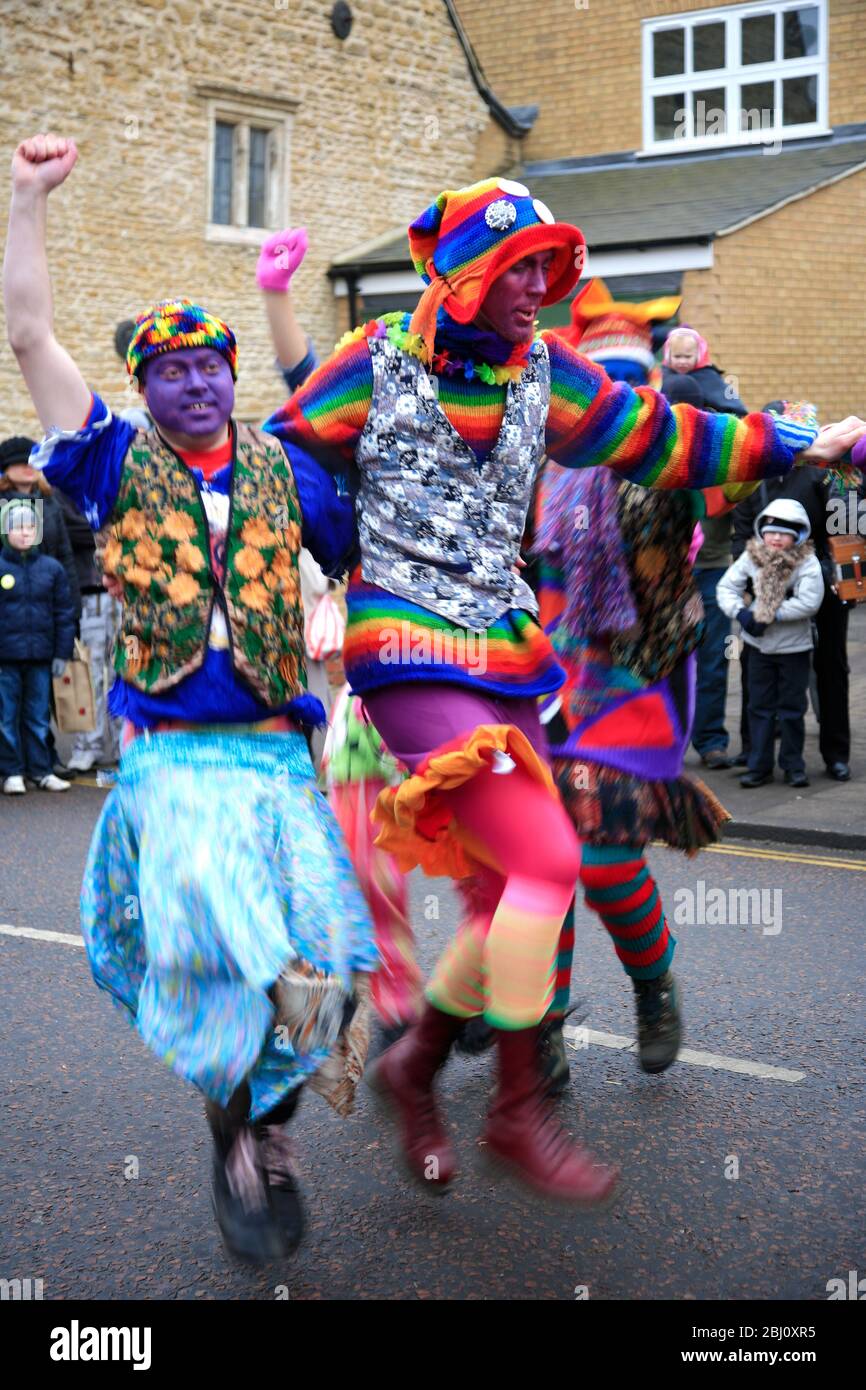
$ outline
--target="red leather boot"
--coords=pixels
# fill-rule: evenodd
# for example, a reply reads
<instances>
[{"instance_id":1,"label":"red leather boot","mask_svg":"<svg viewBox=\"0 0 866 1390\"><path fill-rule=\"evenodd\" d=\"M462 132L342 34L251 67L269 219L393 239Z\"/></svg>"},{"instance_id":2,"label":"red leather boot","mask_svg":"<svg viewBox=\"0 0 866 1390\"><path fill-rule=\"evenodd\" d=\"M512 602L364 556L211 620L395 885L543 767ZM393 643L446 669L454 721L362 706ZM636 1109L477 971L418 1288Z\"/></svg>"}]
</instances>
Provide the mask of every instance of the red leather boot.
<instances>
[{"instance_id":1,"label":"red leather boot","mask_svg":"<svg viewBox=\"0 0 866 1390\"><path fill-rule=\"evenodd\" d=\"M433 1086L436 1073L444 1063L464 1020L445 1013L426 1002L420 1019L395 1043L377 1058L367 1073L370 1086L379 1094L397 1121L403 1154L411 1176L428 1190L442 1192L453 1177L456 1170L454 1153L436 1109Z\"/></svg>"},{"instance_id":2,"label":"red leather boot","mask_svg":"<svg viewBox=\"0 0 866 1390\"><path fill-rule=\"evenodd\" d=\"M542 1028L536 1027L517 1031L497 1030L499 1056L499 1088L489 1114L484 1136L489 1156L503 1164L518 1178L541 1193L563 1200L591 1204L602 1203L613 1194L619 1175L618 1169L597 1164L591 1154L574 1143L558 1124L551 1101L545 1097L543 1080L539 1067L539 1036Z\"/></svg>"}]
</instances>

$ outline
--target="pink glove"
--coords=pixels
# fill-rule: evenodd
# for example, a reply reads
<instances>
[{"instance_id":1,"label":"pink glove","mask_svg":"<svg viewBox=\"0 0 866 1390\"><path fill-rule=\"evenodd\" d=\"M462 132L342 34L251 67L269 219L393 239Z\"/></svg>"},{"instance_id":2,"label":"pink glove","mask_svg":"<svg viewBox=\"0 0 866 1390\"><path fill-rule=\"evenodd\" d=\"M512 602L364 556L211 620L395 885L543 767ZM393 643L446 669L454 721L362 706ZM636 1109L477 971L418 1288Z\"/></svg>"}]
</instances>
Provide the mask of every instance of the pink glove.
<instances>
[{"instance_id":1,"label":"pink glove","mask_svg":"<svg viewBox=\"0 0 866 1390\"><path fill-rule=\"evenodd\" d=\"M272 233L262 244L256 270L257 285L264 291L285 292L289 289L292 276L303 260L308 247L306 228L288 229Z\"/></svg>"},{"instance_id":2,"label":"pink glove","mask_svg":"<svg viewBox=\"0 0 866 1390\"><path fill-rule=\"evenodd\" d=\"M854 445L852 451L852 463L857 467L866 470L866 435L864 435Z\"/></svg>"}]
</instances>

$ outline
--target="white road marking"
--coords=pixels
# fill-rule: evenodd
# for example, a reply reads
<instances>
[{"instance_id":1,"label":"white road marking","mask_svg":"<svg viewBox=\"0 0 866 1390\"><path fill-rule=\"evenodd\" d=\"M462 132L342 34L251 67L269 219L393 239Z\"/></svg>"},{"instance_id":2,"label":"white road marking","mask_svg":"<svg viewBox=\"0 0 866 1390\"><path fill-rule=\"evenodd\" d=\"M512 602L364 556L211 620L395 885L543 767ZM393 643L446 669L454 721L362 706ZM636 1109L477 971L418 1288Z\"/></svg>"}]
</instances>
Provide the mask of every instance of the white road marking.
<instances>
[{"instance_id":1,"label":"white road marking","mask_svg":"<svg viewBox=\"0 0 866 1390\"><path fill-rule=\"evenodd\" d=\"M805 1073L753 1061L685 1048L680 1051L677 1062L791 1083L795 1083L805 1079ZM619 1050L634 1048L635 1041L632 1037L612 1034L584 1028L566 1026L563 1030L564 1036L574 1050L582 1050L584 1046L593 1045ZM83 938L68 934L14 926L10 924L0 924L0 934L55 942L84 948Z\"/></svg>"},{"instance_id":2,"label":"white road marking","mask_svg":"<svg viewBox=\"0 0 866 1390\"><path fill-rule=\"evenodd\" d=\"M84 942L81 937L63 933L14 926L0 923L0 934L5 934L11 936L51 941L84 948Z\"/></svg>"},{"instance_id":3,"label":"white road marking","mask_svg":"<svg viewBox=\"0 0 866 1390\"><path fill-rule=\"evenodd\" d=\"M679 1052L678 1064L682 1063L791 1083L795 1083L805 1079L806 1073L743 1059L685 1048ZM574 1050L582 1050L588 1044L619 1050L625 1050L635 1047L635 1041L632 1037L567 1026L563 1030L564 1036ZM578 1043L572 1042L577 1037Z\"/></svg>"}]
</instances>

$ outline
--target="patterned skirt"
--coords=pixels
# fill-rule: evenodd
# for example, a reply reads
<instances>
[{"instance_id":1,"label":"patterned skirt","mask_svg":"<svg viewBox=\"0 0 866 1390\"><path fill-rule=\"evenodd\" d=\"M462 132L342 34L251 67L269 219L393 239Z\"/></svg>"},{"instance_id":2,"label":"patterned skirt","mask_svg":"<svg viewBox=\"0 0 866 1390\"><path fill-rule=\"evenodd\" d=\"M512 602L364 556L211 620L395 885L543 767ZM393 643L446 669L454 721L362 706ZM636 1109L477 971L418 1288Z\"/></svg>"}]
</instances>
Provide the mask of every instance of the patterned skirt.
<instances>
[{"instance_id":1,"label":"patterned skirt","mask_svg":"<svg viewBox=\"0 0 866 1390\"><path fill-rule=\"evenodd\" d=\"M649 780L592 762L554 756L552 760L553 774L564 805L581 841L597 845L622 845L643 846L655 840L691 855L700 849L719 840L721 828L730 815L703 781L683 775L665 780Z\"/></svg>"},{"instance_id":2,"label":"patterned skirt","mask_svg":"<svg viewBox=\"0 0 866 1390\"><path fill-rule=\"evenodd\" d=\"M222 1106L245 1079L250 1085L253 1120L270 1111L290 1090L318 1073L322 1092L345 1114L364 1061L366 990L355 977L378 966L372 926L334 817L318 789L302 734L205 731L156 733L137 738L123 753L117 783L107 799L93 835L81 898L82 929L94 977L128 1012L145 1041L170 1067Z\"/></svg>"}]
</instances>

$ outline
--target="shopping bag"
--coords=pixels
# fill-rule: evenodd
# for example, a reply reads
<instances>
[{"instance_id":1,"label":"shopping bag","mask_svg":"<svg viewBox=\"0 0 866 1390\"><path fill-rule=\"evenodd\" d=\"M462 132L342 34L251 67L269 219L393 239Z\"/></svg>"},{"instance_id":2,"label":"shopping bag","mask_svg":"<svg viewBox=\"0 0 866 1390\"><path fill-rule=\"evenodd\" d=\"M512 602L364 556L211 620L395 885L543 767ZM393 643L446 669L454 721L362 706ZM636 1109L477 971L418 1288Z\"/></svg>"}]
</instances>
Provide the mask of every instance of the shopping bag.
<instances>
[{"instance_id":1,"label":"shopping bag","mask_svg":"<svg viewBox=\"0 0 866 1390\"><path fill-rule=\"evenodd\" d=\"M52 679L56 723L60 733L72 733L92 731L96 726L95 701L89 650L80 640L75 639L73 658L68 662L63 676Z\"/></svg>"},{"instance_id":2,"label":"shopping bag","mask_svg":"<svg viewBox=\"0 0 866 1390\"><path fill-rule=\"evenodd\" d=\"M307 653L310 659L319 661L342 651L345 626L343 618L334 600L326 593L319 599L306 627L305 637Z\"/></svg>"}]
</instances>

